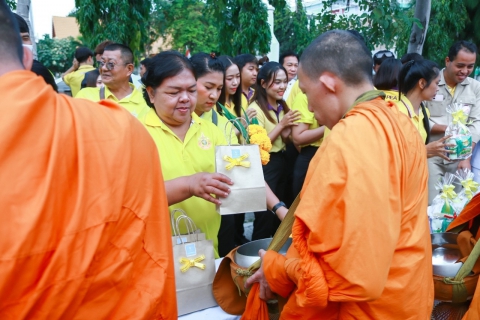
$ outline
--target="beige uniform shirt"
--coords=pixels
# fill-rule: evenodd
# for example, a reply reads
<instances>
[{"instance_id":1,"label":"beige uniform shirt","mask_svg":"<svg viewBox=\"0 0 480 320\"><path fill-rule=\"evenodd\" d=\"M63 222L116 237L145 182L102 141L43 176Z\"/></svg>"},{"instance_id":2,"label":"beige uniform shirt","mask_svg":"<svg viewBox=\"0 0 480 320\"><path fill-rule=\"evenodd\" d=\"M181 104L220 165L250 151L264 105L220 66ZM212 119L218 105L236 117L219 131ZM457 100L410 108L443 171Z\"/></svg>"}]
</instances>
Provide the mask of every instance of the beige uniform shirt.
<instances>
[{"instance_id":1,"label":"beige uniform shirt","mask_svg":"<svg viewBox=\"0 0 480 320\"><path fill-rule=\"evenodd\" d=\"M446 109L448 105L457 102L471 104L471 108L469 116L469 121L472 123L466 126L471 130L472 138L472 142L477 143L480 139L480 82L468 77L461 83L457 84L453 97L447 87L443 74L444 68L440 72L441 77L437 94L433 101L426 101L426 104L430 112L430 128L432 128L434 124L448 125L447 113ZM430 141L435 141L443 137L443 134L431 136Z\"/></svg>"}]
</instances>

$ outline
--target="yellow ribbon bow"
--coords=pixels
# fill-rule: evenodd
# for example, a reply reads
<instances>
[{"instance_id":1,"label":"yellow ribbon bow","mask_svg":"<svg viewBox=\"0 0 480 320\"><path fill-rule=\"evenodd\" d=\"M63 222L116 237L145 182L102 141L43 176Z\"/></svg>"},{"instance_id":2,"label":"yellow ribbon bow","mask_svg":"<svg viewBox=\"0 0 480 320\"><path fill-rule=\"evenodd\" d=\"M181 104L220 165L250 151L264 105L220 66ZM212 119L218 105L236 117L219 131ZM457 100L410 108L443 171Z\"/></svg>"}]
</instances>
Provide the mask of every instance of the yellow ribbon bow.
<instances>
[{"instance_id":1,"label":"yellow ribbon bow","mask_svg":"<svg viewBox=\"0 0 480 320\"><path fill-rule=\"evenodd\" d=\"M453 120L453 124L462 123L462 124L466 124L468 117L463 110L458 110L452 113Z\"/></svg>"},{"instance_id":2,"label":"yellow ribbon bow","mask_svg":"<svg viewBox=\"0 0 480 320\"><path fill-rule=\"evenodd\" d=\"M229 156L226 155L222 158L226 161L230 163L228 164L227 164L225 168L228 170L230 170L236 166L242 166L248 168L250 167L250 162L248 161L243 161L249 156L247 153L237 158L232 158Z\"/></svg>"},{"instance_id":3,"label":"yellow ribbon bow","mask_svg":"<svg viewBox=\"0 0 480 320\"><path fill-rule=\"evenodd\" d=\"M453 200L457 195L454 190L455 187L452 185L444 185L442 191L441 198L445 200Z\"/></svg>"},{"instance_id":4,"label":"yellow ribbon bow","mask_svg":"<svg viewBox=\"0 0 480 320\"><path fill-rule=\"evenodd\" d=\"M202 270L203 270L206 268L205 264L199 262L205 259L205 255L200 255L200 256L194 259L190 259L182 257L180 259L180 263L184 264L180 267L181 272L184 273L189 269L192 267L196 267Z\"/></svg>"},{"instance_id":5,"label":"yellow ribbon bow","mask_svg":"<svg viewBox=\"0 0 480 320\"><path fill-rule=\"evenodd\" d=\"M473 197L474 193L478 190L479 184L471 179L473 178L469 178L460 182L464 188L465 192L465 194L470 201Z\"/></svg>"}]
</instances>

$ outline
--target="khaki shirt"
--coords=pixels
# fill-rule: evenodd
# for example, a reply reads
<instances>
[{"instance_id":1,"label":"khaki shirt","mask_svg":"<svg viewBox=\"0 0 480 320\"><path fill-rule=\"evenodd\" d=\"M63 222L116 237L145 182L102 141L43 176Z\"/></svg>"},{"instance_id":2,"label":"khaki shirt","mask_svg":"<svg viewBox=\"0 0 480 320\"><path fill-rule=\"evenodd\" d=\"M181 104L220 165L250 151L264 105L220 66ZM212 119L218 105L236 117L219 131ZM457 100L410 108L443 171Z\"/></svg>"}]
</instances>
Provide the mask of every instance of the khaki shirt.
<instances>
[{"instance_id":1,"label":"khaki shirt","mask_svg":"<svg viewBox=\"0 0 480 320\"><path fill-rule=\"evenodd\" d=\"M432 128L434 124L448 125L448 114L446 110L447 106L455 102L459 102L472 104L469 116L469 121L472 123L467 125L471 132L472 136L472 142L477 143L480 139L480 82L468 77L461 83L457 84L456 89L453 96L450 94L445 81L443 73L444 69L440 71L441 80L440 78L439 88L437 95L433 101L426 101L426 105L430 112L430 128ZM430 141L435 141L442 138L443 134L431 136Z\"/></svg>"}]
</instances>

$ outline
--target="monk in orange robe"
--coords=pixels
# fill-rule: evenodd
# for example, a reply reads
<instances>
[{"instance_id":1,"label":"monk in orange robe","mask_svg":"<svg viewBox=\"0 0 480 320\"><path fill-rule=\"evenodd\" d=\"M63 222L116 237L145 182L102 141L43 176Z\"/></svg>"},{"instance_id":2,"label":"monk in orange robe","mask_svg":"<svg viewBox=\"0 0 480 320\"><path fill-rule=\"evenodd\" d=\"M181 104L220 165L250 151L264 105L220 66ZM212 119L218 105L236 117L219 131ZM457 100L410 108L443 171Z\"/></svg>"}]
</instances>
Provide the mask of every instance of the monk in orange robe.
<instances>
[{"instance_id":1,"label":"monk in orange robe","mask_svg":"<svg viewBox=\"0 0 480 320\"><path fill-rule=\"evenodd\" d=\"M285 257L273 251L261 252L263 266L247 281L247 285L260 282L260 298L269 299L273 292L289 299L280 315L282 319L429 319L433 303L433 288L431 246L427 216L427 165L425 148L420 136L408 118L399 111L395 104L384 101L382 92L373 90L371 74L372 58L364 43L346 31L334 30L321 35L302 54L299 71L300 88L306 95L317 120L332 130L310 163L293 227L293 244Z\"/></svg>"},{"instance_id":2,"label":"monk in orange robe","mask_svg":"<svg viewBox=\"0 0 480 320\"><path fill-rule=\"evenodd\" d=\"M106 101L99 104L58 94L38 76L27 70L32 64L32 52L27 48L23 49L16 23L4 0L0 0L0 161L0 319L177 319L171 235L167 203L158 154L155 144L143 126L122 107Z\"/></svg>"}]
</instances>

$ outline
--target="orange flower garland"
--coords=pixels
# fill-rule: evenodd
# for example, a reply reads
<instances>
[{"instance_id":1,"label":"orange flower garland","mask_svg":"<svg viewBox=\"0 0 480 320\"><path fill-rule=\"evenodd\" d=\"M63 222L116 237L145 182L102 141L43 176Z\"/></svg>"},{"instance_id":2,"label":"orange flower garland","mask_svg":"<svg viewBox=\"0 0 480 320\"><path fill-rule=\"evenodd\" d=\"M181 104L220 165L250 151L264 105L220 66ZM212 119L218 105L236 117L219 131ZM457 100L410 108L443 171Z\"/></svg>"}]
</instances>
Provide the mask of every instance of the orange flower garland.
<instances>
[{"instance_id":1,"label":"orange flower garland","mask_svg":"<svg viewBox=\"0 0 480 320\"><path fill-rule=\"evenodd\" d=\"M251 123L248 127L248 131L250 143L259 145L260 149L260 153L262 164L265 165L270 161L270 155L269 151L271 150L272 146L270 138L269 138L266 130L262 127Z\"/></svg>"}]
</instances>

